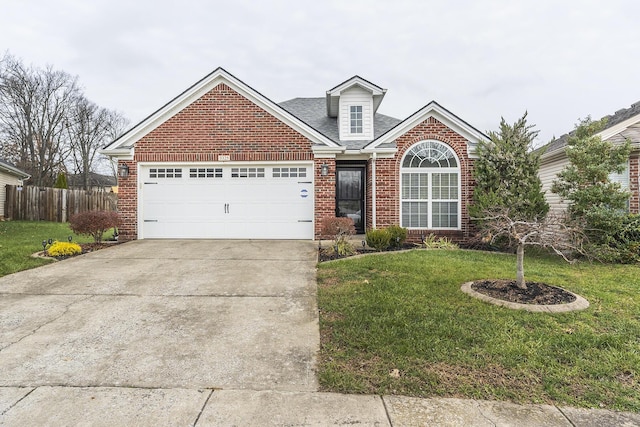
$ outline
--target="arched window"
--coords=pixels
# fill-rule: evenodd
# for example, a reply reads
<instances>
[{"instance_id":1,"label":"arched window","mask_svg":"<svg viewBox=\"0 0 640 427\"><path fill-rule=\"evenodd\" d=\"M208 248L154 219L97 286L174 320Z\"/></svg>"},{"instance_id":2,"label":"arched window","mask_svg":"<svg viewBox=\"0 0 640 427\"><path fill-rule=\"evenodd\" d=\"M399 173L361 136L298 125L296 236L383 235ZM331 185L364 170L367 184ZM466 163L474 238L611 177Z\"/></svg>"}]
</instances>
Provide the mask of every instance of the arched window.
<instances>
[{"instance_id":1,"label":"arched window","mask_svg":"<svg viewBox=\"0 0 640 427\"><path fill-rule=\"evenodd\" d=\"M458 229L460 222L460 171L458 159L453 150L445 144L437 141L429 140L417 143L406 152L401 165L401 226L408 228L439 229Z\"/></svg>"}]
</instances>

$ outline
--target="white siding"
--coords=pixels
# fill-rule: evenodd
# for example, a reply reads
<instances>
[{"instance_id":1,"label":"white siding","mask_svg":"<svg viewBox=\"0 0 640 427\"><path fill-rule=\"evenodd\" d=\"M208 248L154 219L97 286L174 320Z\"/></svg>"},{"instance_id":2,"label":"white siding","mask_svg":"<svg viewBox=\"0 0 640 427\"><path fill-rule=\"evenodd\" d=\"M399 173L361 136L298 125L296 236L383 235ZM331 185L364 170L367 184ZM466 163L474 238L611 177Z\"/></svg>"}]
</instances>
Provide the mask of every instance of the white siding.
<instances>
[{"instance_id":1,"label":"white siding","mask_svg":"<svg viewBox=\"0 0 640 427\"><path fill-rule=\"evenodd\" d=\"M560 197L556 194L551 192L551 188L553 181L557 179L557 174L560 173L567 163L568 159L564 155L551 161L542 161L538 174L542 183L542 189L545 193L545 197L552 211L562 211L566 209L568 205L567 203L562 201Z\"/></svg>"},{"instance_id":2,"label":"white siding","mask_svg":"<svg viewBox=\"0 0 640 427\"><path fill-rule=\"evenodd\" d=\"M0 218L4 218L5 210L4 212L5 207L6 193L6 185L20 185L21 181L16 177L12 175L0 171Z\"/></svg>"},{"instance_id":3,"label":"white siding","mask_svg":"<svg viewBox=\"0 0 640 427\"><path fill-rule=\"evenodd\" d=\"M611 173L609 176L610 181L620 183L621 187L625 190L629 190L630 188L629 165L628 160L622 173Z\"/></svg>"},{"instance_id":4,"label":"white siding","mask_svg":"<svg viewBox=\"0 0 640 427\"><path fill-rule=\"evenodd\" d=\"M562 201L560 197L556 194L551 192L551 187L554 180L557 180L557 174L561 172L568 163L567 157L563 155L550 161L542 162L538 173L542 183L542 189L545 193L545 197L552 211L563 211L568 207L568 203ZM629 165L627 161L626 169L621 174L613 173L608 176L612 182L619 182L623 189L629 190L630 186L629 171Z\"/></svg>"},{"instance_id":5,"label":"white siding","mask_svg":"<svg viewBox=\"0 0 640 427\"><path fill-rule=\"evenodd\" d=\"M372 140L374 135L373 124L373 98L371 93L357 86L355 86L344 91L340 95L338 121L340 136L340 140ZM350 106L355 106L361 104L363 113L363 133L354 135L350 133Z\"/></svg>"}]
</instances>

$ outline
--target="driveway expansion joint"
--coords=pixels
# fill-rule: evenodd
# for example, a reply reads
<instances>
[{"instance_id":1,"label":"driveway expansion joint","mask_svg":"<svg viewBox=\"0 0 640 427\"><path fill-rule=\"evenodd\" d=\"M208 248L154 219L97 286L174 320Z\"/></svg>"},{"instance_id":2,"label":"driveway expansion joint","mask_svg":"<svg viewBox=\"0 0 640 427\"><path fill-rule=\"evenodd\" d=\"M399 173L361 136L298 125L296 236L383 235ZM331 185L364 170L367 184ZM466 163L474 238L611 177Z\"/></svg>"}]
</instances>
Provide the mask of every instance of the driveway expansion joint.
<instances>
[{"instance_id":1,"label":"driveway expansion joint","mask_svg":"<svg viewBox=\"0 0 640 427\"><path fill-rule=\"evenodd\" d=\"M487 415L483 412L482 408L478 404L474 402L474 406L478 411L483 418L487 420L487 422L491 423L492 426L496 427L497 425L498 424Z\"/></svg>"},{"instance_id":2,"label":"driveway expansion joint","mask_svg":"<svg viewBox=\"0 0 640 427\"><path fill-rule=\"evenodd\" d=\"M571 425L571 426L576 427L576 426L574 423L560 407L556 406L554 406L560 413Z\"/></svg>"}]
</instances>

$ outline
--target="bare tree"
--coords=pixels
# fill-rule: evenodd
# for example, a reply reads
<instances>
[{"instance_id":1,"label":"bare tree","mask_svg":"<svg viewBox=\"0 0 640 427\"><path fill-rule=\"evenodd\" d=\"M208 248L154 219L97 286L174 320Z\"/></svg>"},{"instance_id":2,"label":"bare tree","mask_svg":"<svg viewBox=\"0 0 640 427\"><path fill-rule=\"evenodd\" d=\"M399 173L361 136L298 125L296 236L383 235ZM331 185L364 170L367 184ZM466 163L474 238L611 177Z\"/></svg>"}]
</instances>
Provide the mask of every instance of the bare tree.
<instances>
[{"instance_id":1,"label":"bare tree","mask_svg":"<svg viewBox=\"0 0 640 427\"><path fill-rule=\"evenodd\" d=\"M524 255L526 246L536 246L550 249L568 262L573 262L576 254L584 255L583 244L586 238L582 226L575 222L569 222L562 216L554 214L548 214L543 220L520 220L511 215L509 209L501 208L492 211L488 210L484 212L486 216L476 219L482 221L484 226L480 233L484 240L493 243L500 238L506 238L516 246L516 285L522 289L527 289L524 273Z\"/></svg>"},{"instance_id":2,"label":"bare tree","mask_svg":"<svg viewBox=\"0 0 640 427\"><path fill-rule=\"evenodd\" d=\"M102 159L97 154L100 148L113 140L115 135L121 132L126 122L121 114L98 106L84 97L80 97L74 104L70 111L69 122L66 123L67 133L71 148L74 174L80 175L83 188L87 191L91 186L91 174L97 166L97 161Z\"/></svg>"},{"instance_id":3,"label":"bare tree","mask_svg":"<svg viewBox=\"0 0 640 427\"><path fill-rule=\"evenodd\" d=\"M10 55L5 55L0 61L0 146L5 154L19 167L30 173L33 185L51 185L55 179L57 172L64 168L64 160L69 153L70 147L65 137L63 124L69 110L80 94L76 78L64 72L54 70L50 67L40 69L24 66L22 62Z\"/></svg>"}]
</instances>

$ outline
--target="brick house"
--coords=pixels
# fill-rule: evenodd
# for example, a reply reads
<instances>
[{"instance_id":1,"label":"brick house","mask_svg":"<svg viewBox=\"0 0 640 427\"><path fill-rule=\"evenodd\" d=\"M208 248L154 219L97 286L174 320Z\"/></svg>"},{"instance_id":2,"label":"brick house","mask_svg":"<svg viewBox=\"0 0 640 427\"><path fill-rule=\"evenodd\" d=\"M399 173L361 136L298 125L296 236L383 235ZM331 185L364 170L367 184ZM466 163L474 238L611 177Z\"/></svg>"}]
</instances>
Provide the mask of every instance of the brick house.
<instances>
[{"instance_id":1,"label":"brick house","mask_svg":"<svg viewBox=\"0 0 640 427\"><path fill-rule=\"evenodd\" d=\"M471 176L476 145L485 135L434 101L402 121L376 112L387 91L357 75L329 90L320 98L297 98L277 104L219 67L103 149L102 153L118 159L119 208L125 224L120 229L122 239L173 238L310 239L319 238L323 218L344 216L352 218L359 232L394 224L409 228L412 240L429 233L448 236L457 241L465 241L471 233L467 207L472 198L473 184Z\"/></svg>"},{"instance_id":2,"label":"brick house","mask_svg":"<svg viewBox=\"0 0 640 427\"><path fill-rule=\"evenodd\" d=\"M640 164L640 101L628 108L620 109L612 115L607 116L607 122L604 129L598 134L603 140L615 143L622 143L626 140L630 141L632 150L625 169L621 174L611 174L610 179L621 184L622 188L627 189L631 194L629 201L629 212L635 214L640 213L640 178L639 174ZM539 173L546 199L552 210L559 211L566 209L567 203L556 194L551 192L552 183L557 179L557 174L562 171L569 162L565 152L568 138L570 134L565 134L540 148L541 158Z\"/></svg>"}]
</instances>

